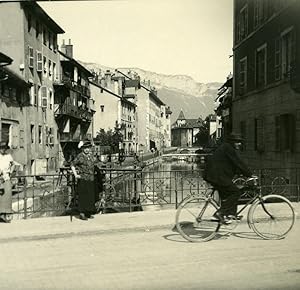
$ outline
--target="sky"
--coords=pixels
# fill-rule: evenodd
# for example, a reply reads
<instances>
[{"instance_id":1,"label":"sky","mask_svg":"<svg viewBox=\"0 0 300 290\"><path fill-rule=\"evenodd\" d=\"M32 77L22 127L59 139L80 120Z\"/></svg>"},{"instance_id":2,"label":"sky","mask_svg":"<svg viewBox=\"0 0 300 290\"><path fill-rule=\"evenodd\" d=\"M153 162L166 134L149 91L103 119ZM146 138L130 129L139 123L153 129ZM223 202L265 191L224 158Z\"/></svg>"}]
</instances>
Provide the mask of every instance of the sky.
<instances>
[{"instance_id":1,"label":"sky","mask_svg":"<svg viewBox=\"0 0 300 290\"><path fill-rule=\"evenodd\" d=\"M50 17L62 27L66 34L59 36L59 45L64 38L67 43L71 38L75 59L87 62L93 62L113 68L130 67L136 67L158 73L176 75L189 75L199 82L224 82L227 76L232 70L232 58L228 58L232 54L233 32L233 18L232 14L233 6L233 0L100 0L96 1L61 1L39 2Z\"/></svg>"}]
</instances>

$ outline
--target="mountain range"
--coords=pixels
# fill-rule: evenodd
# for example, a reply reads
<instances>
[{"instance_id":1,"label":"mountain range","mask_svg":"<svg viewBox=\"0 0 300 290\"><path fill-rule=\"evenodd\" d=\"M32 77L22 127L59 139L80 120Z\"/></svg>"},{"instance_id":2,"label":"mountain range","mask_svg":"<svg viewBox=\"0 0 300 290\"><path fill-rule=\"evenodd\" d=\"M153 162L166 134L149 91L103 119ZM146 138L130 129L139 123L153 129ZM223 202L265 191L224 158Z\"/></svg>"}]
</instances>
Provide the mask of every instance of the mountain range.
<instances>
[{"instance_id":1,"label":"mountain range","mask_svg":"<svg viewBox=\"0 0 300 290\"><path fill-rule=\"evenodd\" d=\"M214 112L214 100L216 99L218 90L221 87L222 83L215 82L205 83L196 82L192 77L185 75L169 75L148 71L138 68L117 68L124 73L135 72L140 76L142 82L150 83L151 86L156 88L158 97L167 105L169 106L172 112L171 119L172 124L178 118L181 109L187 119L195 119L199 117L204 118L208 115ZM85 67L92 71L103 73L107 70L113 71L116 69L109 67L94 63L81 62Z\"/></svg>"}]
</instances>

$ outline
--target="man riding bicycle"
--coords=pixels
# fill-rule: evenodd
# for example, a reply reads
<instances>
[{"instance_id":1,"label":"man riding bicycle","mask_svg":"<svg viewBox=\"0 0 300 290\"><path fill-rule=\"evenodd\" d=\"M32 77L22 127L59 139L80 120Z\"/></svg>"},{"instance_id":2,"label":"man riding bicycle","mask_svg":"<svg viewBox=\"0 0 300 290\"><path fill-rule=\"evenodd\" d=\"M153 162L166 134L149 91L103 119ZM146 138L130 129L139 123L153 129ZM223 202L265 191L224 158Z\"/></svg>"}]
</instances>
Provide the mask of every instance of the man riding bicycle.
<instances>
[{"instance_id":1,"label":"man riding bicycle","mask_svg":"<svg viewBox=\"0 0 300 290\"><path fill-rule=\"evenodd\" d=\"M241 174L247 177L251 177L252 173L245 163L242 160L238 153L242 144L243 139L239 134L231 133L227 139L227 142L222 143L208 159L205 168L203 175L204 180L211 184L219 193L221 200L221 208L214 213L213 217L226 224L231 222L232 217L236 218L237 210L238 201L242 193L242 192L233 182L234 175Z\"/></svg>"}]
</instances>

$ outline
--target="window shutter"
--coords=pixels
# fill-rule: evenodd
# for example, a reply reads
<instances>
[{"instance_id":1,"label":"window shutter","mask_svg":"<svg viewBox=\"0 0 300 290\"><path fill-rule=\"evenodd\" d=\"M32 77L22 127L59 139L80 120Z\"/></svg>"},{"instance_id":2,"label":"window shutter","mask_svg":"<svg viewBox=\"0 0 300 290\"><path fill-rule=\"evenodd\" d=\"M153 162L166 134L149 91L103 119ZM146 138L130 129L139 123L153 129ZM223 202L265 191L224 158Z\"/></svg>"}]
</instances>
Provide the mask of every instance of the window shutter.
<instances>
[{"instance_id":1,"label":"window shutter","mask_svg":"<svg viewBox=\"0 0 300 290\"><path fill-rule=\"evenodd\" d=\"M29 53L28 55L29 59L28 57L28 62L29 68L33 68L34 64L34 55L33 48L29 46L28 47Z\"/></svg>"},{"instance_id":2,"label":"window shutter","mask_svg":"<svg viewBox=\"0 0 300 290\"><path fill-rule=\"evenodd\" d=\"M43 60L42 53L39 51L37 51L37 70L38 72L42 72L43 70Z\"/></svg>"},{"instance_id":3,"label":"window shutter","mask_svg":"<svg viewBox=\"0 0 300 290\"><path fill-rule=\"evenodd\" d=\"M42 86L41 88L42 98L42 106L43 108L47 108L47 100L48 102L47 95L47 88L46 86Z\"/></svg>"},{"instance_id":4,"label":"window shutter","mask_svg":"<svg viewBox=\"0 0 300 290\"><path fill-rule=\"evenodd\" d=\"M19 139L18 132L19 130L18 125L12 125L12 141L11 143L12 149L17 149L19 146Z\"/></svg>"},{"instance_id":5,"label":"window shutter","mask_svg":"<svg viewBox=\"0 0 300 290\"><path fill-rule=\"evenodd\" d=\"M280 80L281 76L281 38L277 38L275 41L275 80Z\"/></svg>"},{"instance_id":6,"label":"window shutter","mask_svg":"<svg viewBox=\"0 0 300 290\"><path fill-rule=\"evenodd\" d=\"M24 136L24 130L22 129L20 129L20 136L19 140L20 148L24 148L25 143Z\"/></svg>"}]
</instances>

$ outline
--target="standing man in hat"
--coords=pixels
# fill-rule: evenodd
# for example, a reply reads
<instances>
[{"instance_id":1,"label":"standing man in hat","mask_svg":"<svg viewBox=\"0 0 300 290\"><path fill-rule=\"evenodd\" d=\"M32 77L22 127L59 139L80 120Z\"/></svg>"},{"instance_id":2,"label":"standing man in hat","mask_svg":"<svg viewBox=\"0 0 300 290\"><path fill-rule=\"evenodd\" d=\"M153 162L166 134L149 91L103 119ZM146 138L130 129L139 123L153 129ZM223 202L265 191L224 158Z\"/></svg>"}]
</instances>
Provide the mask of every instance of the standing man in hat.
<instances>
[{"instance_id":1,"label":"standing man in hat","mask_svg":"<svg viewBox=\"0 0 300 290\"><path fill-rule=\"evenodd\" d=\"M12 220L12 188L11 181L10 177L14 170L15 165L12 156L8 152L9 147L7 141L1 141L0 144L0 221L8 223Z\"/></svg>"},{"instance_id":2,"label":"standing man in hat","mask_svg":"<svg viewBox=\"0 0 300 290\"><path fill-rule=\"evenodd\" d=\"M94 179L95 161L94 156L91 150L92 145L90 141L79 141L78 148L82 150L77 156L71 163L71 169L77 181L78 206L79 212L79 218L83 220L87 220L89 218L93 218L92 214L96 213L95 204L95 188Z\"/></svg>"},{"instance_id":3,"label":"standing man in hat","mask_svg":"<svg viewBox=\"0 0 300 290\"><path fill-rule=\"evenodd\" d=\"M251 177L252 173L245 163L242 160L238 152L242 144L242 138L239 134L231 133L227 141L220 145L208 159L206 165L203 175L204 180L211 184L214 188L218 190L221 200L221 207L214 215L214 217L224 223L230 223L229 215L236 217L238 201L242 193L240 189L233 183L233 179L236 174L241 174L247 177Z\"/></svg>"}]
</instances>

